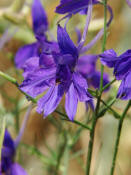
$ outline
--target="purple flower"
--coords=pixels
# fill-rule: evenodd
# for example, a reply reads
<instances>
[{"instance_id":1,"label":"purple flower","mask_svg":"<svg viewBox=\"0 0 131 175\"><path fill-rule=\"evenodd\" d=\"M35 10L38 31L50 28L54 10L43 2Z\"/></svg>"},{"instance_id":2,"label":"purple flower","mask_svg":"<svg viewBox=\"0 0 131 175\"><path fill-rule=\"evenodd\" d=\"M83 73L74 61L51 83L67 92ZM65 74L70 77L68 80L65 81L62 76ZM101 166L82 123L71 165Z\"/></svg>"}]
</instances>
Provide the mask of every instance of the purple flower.
<instances>
[{"instance_id":1,"label":"purple flower","mask_svg":"<svg viewBox=\"0 0 131 175\"><path fill-rule=\"evenodd\" d=\"M131 75L131 50L128 50L119 56L118 57L114 50L109 50L100 55L102 63L110 67L114 68L114 74L117 80L122 80L121 84L118 91L117 98L120 98L124 100L127 100L131 99L131 85L130 81Z\"/></svg>"},{"instance_id":2,"label":"purple flower","mask_svg":"<svg viewBox=\"0 0 131 175\"><path fill-rule=\"evenodd\" d=\"M58 46L60 47L53 51L51 55L46 55L46 54L42 57L34 57L27 60L24 66L24 75L25 79L24 81L20 86L21 89L33 97L35 97L42 93L46 90L48 90L46 94L41 98L38 101L38 105L37 112L40 113L44 113L44 117L52 113L56 108L60 102L64 94L65 94L65 106L66 112L71 121L72 120L73 120L77 110L77 107L78 101L85 102L90 101L91 97L87 90L88 88L87 82L86 80L81 73L76 70L76 69L78 62L78 56L79 58L78 50L71 39L70 38L65 28L62 28L59 24L58 27L57 34ZM45 62L50 64L45 64Z\"/></svg>"},{"instance_id":3,"label":"purple flower","mask_svg":"<svg viewBox=\"0 0 131 175\"><path fill-rule=\"evenodd\" d=\"M15 148L15 144L8 131L7 130L6 128L5 132L3 144L2 151L2 156L0 164L1 164L0 174L11 175L27 175L26 171L18 164L14 162L15 152L16 152Z\"/></svg>"},{"instance_id":4,"label":"purple flower","mask_svg":"<svg viewBox=\"0 0 131 175\"><path fill-rule=\"evenodd\" d=\"M28 44L20 48L16 54L15 59L15 63L17 68L22 68L23 65L27 59L31 57L38 56L42 53L40 52L49 52L52 43L47 41L46 34L46 33L48 29L48 20L44 9L43 8L41 3L40 0L34 0L32 6L32 12L33 28L34 34L37 40L37 41L31 44Z\"/></svg>"},{"instance_id":5,"label":"purple flower","mask_svg":"<svg viewBox=\"0 0 131 175\"><path fill-rule=\"evenodd\" d=\"M87 12L88 5L90 1L91 0L60 0L60 4L56 7L56 11L54 12L61 14L69 13L70 14L74 14L81 11L82 9L82 13L86 14ZM92 3L95 4L99 2L100 1L94 0L92 0Z\"/></svg>"}]
</instances>

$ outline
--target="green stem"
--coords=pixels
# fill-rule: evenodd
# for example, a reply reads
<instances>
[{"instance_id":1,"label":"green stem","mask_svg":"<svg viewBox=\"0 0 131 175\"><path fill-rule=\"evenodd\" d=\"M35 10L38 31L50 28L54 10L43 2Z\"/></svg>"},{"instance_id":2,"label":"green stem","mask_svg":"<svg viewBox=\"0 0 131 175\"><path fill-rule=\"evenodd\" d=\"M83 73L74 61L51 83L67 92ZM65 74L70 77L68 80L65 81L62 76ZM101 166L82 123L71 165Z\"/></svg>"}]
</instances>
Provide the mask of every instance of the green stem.
<instances>
[{"instance_id":1,"label":"green stem","mask_svg":"<svg viewBox=\"0 0 131 175\"><path fill-rule=\"evenodd\" d=\"M108 109L112 112L115 118L120 118L120 116L115 110L111 108L112 104L114 104L115 101L116 101L116 97L115 99L114 98L110 104L106 104L102 99L100 100L106 107Z\"/></svg>"},{"instance_id":2,"label":"green stem","mask_svg":"<svg viewBox=\"0 0 131 175\"><path fill-rule=\"evenodd\" d=\"M29 101L30 99L33 103L37 103L37 99L32 98L32 97L23 91L19 88L19 84L18 84L16 79L8 75L1 71L0 72L0 76L7 80L16 86L20 92L24 94L25 96L29 98Z\"/></svg>"},{"instance_id":3,"label":"green stem","mask_svg":"<svg viewBox=\"0 0 131 175\"><path fill-rule=\"evenodd\" d=\"M107 35L106 33L107 29L107 0L103 0L104 10L104 30L103 41L102 48L102 52L104 52L106 47ZM103 79L104 67L101 63L101 72L100 87L100 91L102 94L103 88Z\"/></svg>"},{"instance_id":4,"label":"green stem","mask_svg":"<svg viewBox=\"0 0 131 175\"><path fill-rule=\"evenodd\" d=\"M96 125L98 117L97 119L97 117L99 109L100 103L100 98L99 100L100 96L97 101L96 109L93 116L92 127L91 131L90 132L90 138L88 148L87 160L86 169L86 175L89 175L90 173L91 162L93 149L94 140L95 130Z\"/></svg>"},{"instance_id":5,"label":"green stem","mask_svg":"<svg viewBox=\"0 0 131 175\"><path fill-rule=\"evenodd\" d=\"M112 81L104 86L102 90L103 92L105 90L113 84L116 80L117 79L113 79Z\"/></svg>"},{"instance_id":6,"label":"green stem","mask_svg":"<svg viewBox=\"0 0 131 175\"><path fill-rule=\"evenodd\" d=\"M69 144L67 144L64 154L64 168L63 175L68 175L68 169L69 163L69 159L70 147L67 145Z\"/></svg>"},{"instance_id":7,"label":"green stem","mask_svg":"<svg viewBox=\"0 0 131 175\"><path fill-rule=\"evenodd\" d=\"M123 123L126 115L131 105L131 101L129 101L123 113L122 114L118 124L117 136L115 146L115 150L114 151L112 164L111 169L110 175L113 175L114 173L114 172L116 161L118 151L120 140L122 129Z\"/></svg>"},{"instance_id":8,"label":"green stem","mask_svg":"<svg viewBox=\"0 0 131 175\"><path fill-rule=\"evenodd\" d=\"M16 86L18 86L17 80L14 78L8 75L1 71L0 72L0 76L14 84Z\"/></svg>"},{"instance_id":9,"label":"green stem","mask_svg":"<svg viewBox=\"0 0 131 175\"><path fill-rule=\"evenodd\" d=\"M110 107L116 102L116 98L115 98L110 101L109 102L107 105L101 98L101 102L105 105L105 108L100 111L98 115L98 117L102 117L108 109L109 110L113 113L113 114L115 118L120 119L120 115L114 110Z\"/></svg>"},{"instance_id":10,"label":"green stem","mask_svg":"<svg viewBox=\"0 0 131 175\"><path fill-rule=\"evenodd\" d=\"M90 132L90 137L88 149L87 159L86 170L86 175L89 175L90 173L91 162L93 149L94 141L95 131L96 125L98 118L99 109L100 105L101 97L103 90L103 77L104 67L105 66L101 65L101 72L100 87L100 93L97 99L97 103L95 111L93 116L92 127L91 131ZM107 0L104 0L103 4L104 2L104 33L103 40L102 51L104 51L106 46L106 42L107 36L106 32L107 24L106 25L107 21Z\"/></svg>"},{"instance_id":11,"label":"green stem","mask_svg":"<svg viewBox=\"0 0 131 175\"><path fill-rule=\"evenodd\" d=\"M73 120L73 122L70 120L69 120L67 115L60 112L56 110L55 111L55 112L63 116L64 118L61 119L68 121L69 122L71 122L80 126L86 129L90 130L92 129L88 126L76 120Z\"/></svg>"},{"instance_id":12,"label":"green stem","mask_svg":"<svg viewBox=\"0 0 131 175\"><path fill-rule=\"evenodd\" d=\"M67 139L66 132L64 132L64 141L61 145L59 149L58 157L57 158L57 162L56 160L57 163L54 175L58 175L59 173L59 172L61 161L62 158L64 153L67 146Z\"/></svg>"}]
</instances>

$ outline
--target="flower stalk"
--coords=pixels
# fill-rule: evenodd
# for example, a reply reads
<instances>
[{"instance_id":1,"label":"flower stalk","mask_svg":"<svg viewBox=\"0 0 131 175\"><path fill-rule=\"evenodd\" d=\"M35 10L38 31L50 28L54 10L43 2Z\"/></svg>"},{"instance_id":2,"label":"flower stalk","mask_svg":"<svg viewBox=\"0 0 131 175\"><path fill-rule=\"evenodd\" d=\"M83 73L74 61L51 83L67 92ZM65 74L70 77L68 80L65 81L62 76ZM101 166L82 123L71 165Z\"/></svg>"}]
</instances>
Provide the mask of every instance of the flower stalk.
<instances>
[{"instance_id":1,"label":"flower stalk","mask_svg":"<svg viewBox=\"0 0 131 175\"><path fill-rule=\"evenodd\" d=\"M87 158L86 171L86 175L89 175L90 173L91 164L92 156L94 141L95 132L95 128L97 123L99 111L100 104L101 100L101 96L103 91L103 77L104 67L105 66L101 65L101 72L100 87L100 94L97 99L97 102L95 111L93 115L92 128L90 132L90 137L88 149ZM104 2L104 34L103 38L102 51L104 51L106 46L107 32L106 34L107 22L107 0L104 0L103 4Z\"/></svg>"},{"instance_id":2,"label":"flower stalk","mask_svg":"<svg viewBox=\"0 0 131 175\"><path fill-rule=\"evenodd\" d=\"M117 138L116 139L114 152L113 157L113 161L112 162L110 175L113 175L114 173L116 162L117 155L119 147L120 140L123 124L124 120L127 113L131 105L131 101L129 101L123 113L122 114L118 124L117 134Z\"/></svg>"}]
</instances>

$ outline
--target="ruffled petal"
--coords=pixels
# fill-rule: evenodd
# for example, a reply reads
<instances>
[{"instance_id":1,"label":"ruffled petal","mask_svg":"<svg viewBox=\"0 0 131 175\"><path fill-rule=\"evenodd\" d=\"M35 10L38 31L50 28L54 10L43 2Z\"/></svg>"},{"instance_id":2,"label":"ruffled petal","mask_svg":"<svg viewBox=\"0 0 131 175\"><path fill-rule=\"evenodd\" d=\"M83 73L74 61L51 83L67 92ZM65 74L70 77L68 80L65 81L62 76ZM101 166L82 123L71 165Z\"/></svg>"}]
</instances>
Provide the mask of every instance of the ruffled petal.
<instances>
[{"instance_id":1,"label":"ruffled petal","mask_svg":"<svg viewBox=\"0 0 131 175\"><path fill-rule=\"evenodd\" d=\"M54 86L50 88L46 94L38 101L38 105L37 112L39 113L43 113L44 111L44 117L45 117L52 113L56 108L60 102L62 97L63 97L64 93L64 87L60 84L55 86Z\"/></svg>"},{"instance_id":2,"label":"ruffled petal","mask_svg":"<svg viewBox=\"0 0 131 175\"><path fill-rule=\"evenodd\" d=\"M58 24L57 34L57 38L60 50L62 54L70 54L76 58L78 57L78 51L72 40L70 38L65 28L63 28L59 25Z\"/></svg>"},{"instance_id":3,"label":"ruffled petal","mask_svg":"<svg viewBox=\"0 0 131 175\"><path fill-rule=\"evenodd\" d=\"M27 173L19 164L15 163L11 166L11 168L10 172L11 170L10 175L27 175Z\"/></svg>"},{"instance_id":4,"label":"ruffled petal","mask_svg":"<svg viewBox=\"0 0 131 175\"><path fill-rule=\"evenodd\" d=\"M66 97L65 106L66 112L69 118L69 119L73 121L76 114L78 101L75 89L73 83L70 85L70 87L67 93L66 92Z\"/></svg>"},{"instance_id":5,"label":"ruffled petal","mask_svg":"<svg viewBox=\"0 0 131 175\"><path fill-rule=\"evenodd\" d=\"M44 37L46 30L47 32L48 26L48 21L46 13L40 1L41 0L34 0L32 6L32 13L33 25L33 29L35 34L41 36L39 35L43 35Z\"/></svg>"},{"instance_id":6,"label":"ruffled petal","mask_svg":"<svg viewBox=\"0 0 131 175\"><path fill-rule=\"evenodd\" d=\"M15 59L15 63L17 68L22 68L23 64L24 66L25 61L31 57L34 57L38 55L37 52L37 43L32 43L34 44L29 44L24 46L20 48L16 54Z\"/></svg>"}]
</instances>

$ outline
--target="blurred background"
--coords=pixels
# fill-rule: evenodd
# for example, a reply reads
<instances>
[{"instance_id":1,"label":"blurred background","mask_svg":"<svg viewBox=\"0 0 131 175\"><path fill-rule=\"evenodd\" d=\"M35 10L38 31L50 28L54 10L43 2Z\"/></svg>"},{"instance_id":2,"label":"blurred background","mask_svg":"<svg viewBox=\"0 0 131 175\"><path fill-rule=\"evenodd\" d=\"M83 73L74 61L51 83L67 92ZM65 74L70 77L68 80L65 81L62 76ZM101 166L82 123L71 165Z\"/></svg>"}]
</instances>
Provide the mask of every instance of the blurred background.
<instances>
[{"instance_id":1,"label":"blurred background","mask_svg":"<svg viewBox=\"0 0 131 175\"><path fill-rule=\"evenodd\" d=\"M59 115L55 113L45 119L40 115L36 113L34 108L32 111L27 127L18 150L16 160L22 164L27 171L29 175L53 175L59 152L61 150L63 155L59 169L60 169L59 174L64 175L85 175L85 164L87 153L89 137L88 131L80 129L74 124L61 120ZM19 83L23 80L22 75L22 71L15 69L14 58L15 54L20 47L26 44L34 42L35 38L32 31L31 0L0 0L0 70L16 78ZM98 121L95 136L95 142L92 165L91 169L92 175L109 175L114 145L116 137L116 133L118 121L108 112L105 116ZM5 116L6 118L6 125L14 139L19 131L20 126L29 103L23 95L19 92L15 86L0 77L0 120L2 121ZM107 49L113 48L119 55L126 50L131 48L131 10L123 0L108 0L108 2L112 8L114 13L114 18L112 23L108 30ZM131 109L130 109L124 123L117 160L115 175L131 175L131 135L130 137L131 129ZM55 39L56 37L56 30L57 28L56 23L62 16L54 13L55 7L59 4L59 0L42 0L43 5L48 15L50 31ZM89 28L89 32L87 38L88 43L103 26L103 8L98 5L93 8L93 18ZM75 26L83 30L85 20L85 16L77 15L71 19L68 25L68 30L72 39L76 42ZM92 111L90 110L86 113L83 105L79 103L76 119L82 121L89 120L91 116ZM115 95L119 86L119 82L116 82L109 92L103 94L103 99L107 100ZM122 113L123 110L127 102L118 100L113 107L117 112ZM88 53L96 54L101 52L102 40L100 40ZM106 68L105 71L110 74L110 80L113 80L112 71ZM66 149L62 146L67 144ZM98 69L100 69L98 61Z\"/></svg>"}]
</instances>

